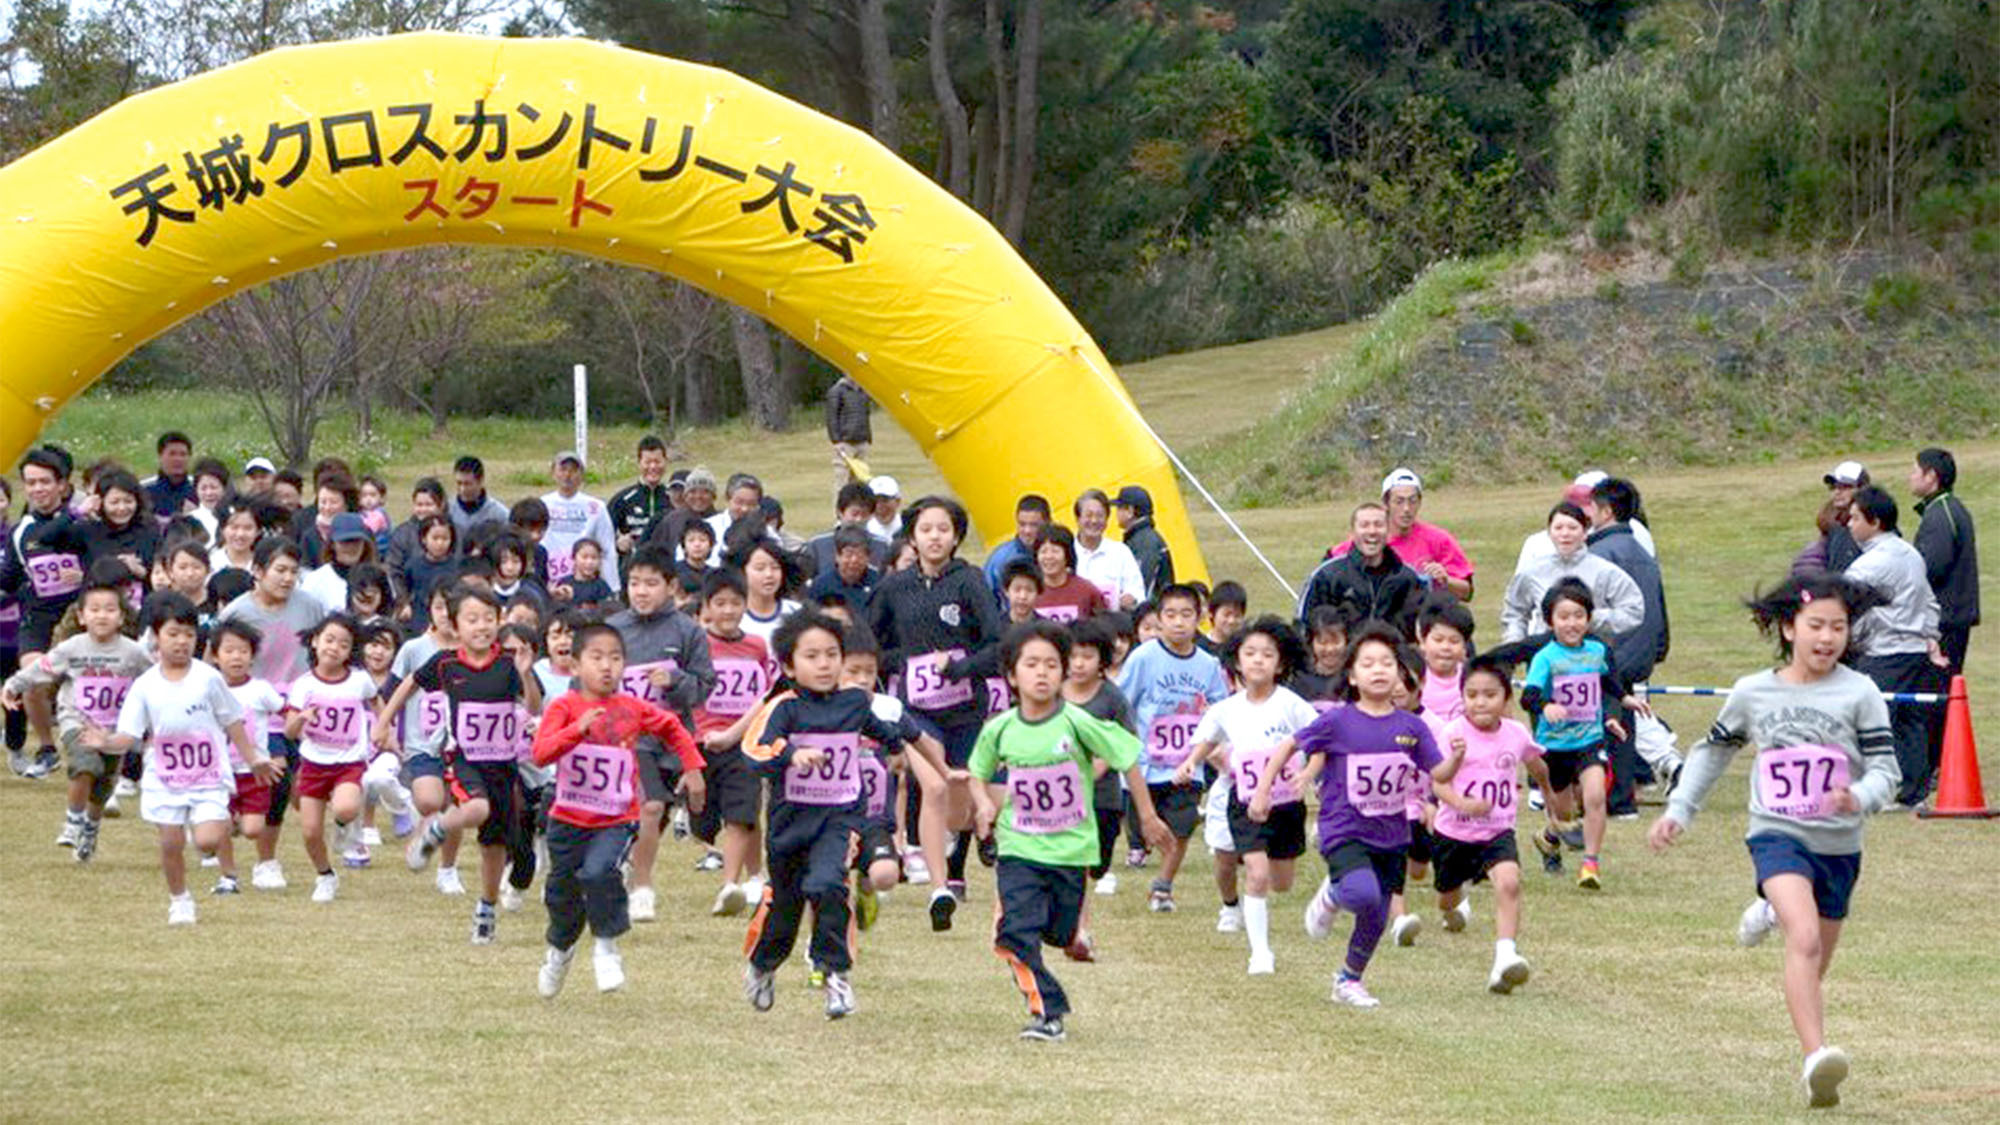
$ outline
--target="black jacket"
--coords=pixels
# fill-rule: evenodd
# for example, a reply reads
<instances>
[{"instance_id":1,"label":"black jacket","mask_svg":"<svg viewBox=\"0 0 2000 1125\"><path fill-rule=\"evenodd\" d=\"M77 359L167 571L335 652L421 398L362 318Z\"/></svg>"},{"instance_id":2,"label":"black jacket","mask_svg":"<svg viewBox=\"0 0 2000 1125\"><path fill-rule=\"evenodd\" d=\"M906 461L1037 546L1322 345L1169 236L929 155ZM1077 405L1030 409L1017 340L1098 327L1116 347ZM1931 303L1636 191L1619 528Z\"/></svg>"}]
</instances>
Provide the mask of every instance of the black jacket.
<instances>
[{"instance_id":1,"label":"black jacket","mask_svg":"<svg viewBox=\"0 0 2000 1125\"><path fill-rule=\"evenodd\" d=\"M1617 523L1594 531L1588 537L1589 551L1622 569L1639 588L1644 600L1644 616L1641 625L1608 642L1615 664L1630 683L1644 682L1667 654L1670 642L1669 619L1661 572L1657 562L1634 537L1629 524Z\"/></svg>"},{"instance_id":2,"label":"black jacket","mask_svg":"<svg viewBox=\"0 0 2000 1125\"><path fill-rule=\"evenodd\" d=\"M912 657L958 648L966 655L948 666L944 673L946 680L975 679L998 672L997 648L1005 627L980 569L960 559L952 559L935 579L926 577L917 565L884 577L869 600L866 617L882 650L881 664L886 673L905 675L905 662ZM975 682L970 700L932 715L941 725L950 726L981 719L985 692Z\"/></svg>"},{"instance_id":3,"label":"black jacket","mask_svg":"<svg viewBox=\"0 0 2000 1125\"><path fill-rule=\"evenodd\" d=\"M1148 597L1158 597L1161 590L1175 581L1174 567L1169 547L1155 527L1151 515L1137 519L1123 534L1123 542L1135 557L1140 569Z\"/></svg>"},{"instance_id":4,"label":"black jacket","mask_svg":"<svg viewBox=\"0 0 2000 1125\"><path fill-rule=\"evenodd\" d=\"M654 523L666 513L672 510L671 495L666 485L648 485L641 481L626 487L615 494L607 504L607 511L616 534L633 536L636 542L643 542Z\"/></svg>"},{"instance_id":5,"label":"black jacket","mask_svg":"<svg viewBox=\"0 0 2000 1125\"><path fill-rule=\"evenodd\" d=\"M1928 580L1939 602L1941 628L1968 628L1979 623L1978 565L1974 524L1964 505L1949 492L1940 492L1916 504L1916 510L1922 518L1913 543L1924 558Z\"/></svg>"},{"instance_id":6,"label":"black jacket","mask_svg":"<svg viewBox=\"0 0 2000 1125\"><path fill-rule=\"evenodd\" d=\"M829 389L825 402L825 422L829 441L837 443L866 444L872 441L872 430L870 414L871 402L866 392L850 378L842 377Z\"/></svg>"},{"instance_id":7,"label":"black jacket","mask_svg":"<svg viewBox=\"0 0 2000 1125\"><path fill-rule=\"evenodd\" d=\"M1394 550L1385 546L1376 566L1366 566L1358 549L1323 563L1309 577L1299 605L1298 619L1307 623L1313 610L1321 605L1337 605L1352 623L1374 618L1385 622L1407 635L1412 631L1415 614L1426 589L1420 577L1401 560Z\"/></svg>"}]
</instances>

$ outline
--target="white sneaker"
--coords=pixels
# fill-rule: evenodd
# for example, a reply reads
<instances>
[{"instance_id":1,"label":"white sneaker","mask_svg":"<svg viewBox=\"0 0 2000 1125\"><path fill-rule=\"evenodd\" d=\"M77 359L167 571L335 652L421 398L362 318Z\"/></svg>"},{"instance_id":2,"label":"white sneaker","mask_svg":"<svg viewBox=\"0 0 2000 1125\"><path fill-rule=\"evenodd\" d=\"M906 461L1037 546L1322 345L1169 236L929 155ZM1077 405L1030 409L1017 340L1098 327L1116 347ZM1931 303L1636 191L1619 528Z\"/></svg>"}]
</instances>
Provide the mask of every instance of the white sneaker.
<instances>
[{"instance_id":1,"label":"white sneaker","mask_svg":"<svg viewBox=\"0 0 2000 1125\"><path fill-rule=\"evenodd\" d=\"M912 849L905 852L903 861L905 881L913 885L928 885L931 880L931 874L920 850Z\"/></svg>"},{"instance_id":2,"label":"white sneaker","mask_svg":"<svg viewBox=\"0 0 2000 1125\"><path fill-rule=\"evenodd\" d=\"M1268 951L1260 955L1253 953L1249 959L1248 968L1248 976L1271 975L1275 973L1275 954Z\"/></svg>"},{"instance_id":3,"label":"white sneaker","mask_svg":"<svg viewBox=\"0 0 2000 1125\"><path fill-rule=\"evenodd\" d=\"M523 904L523 896L520 890L508 884L502 887L499 903L501 910L508 912L519 912Z\"/></svg>"},{"instance_id":4,"label":"white sneaker","mask_svg":"<svg viewBox=\"0 0 2000 1125\"><path fill-rule=\"evenodd\" d=\"M755 909L761 905L766 887L766 878L760 874L744 880L740 883L748 908Z\"/></svg>"},{"instance_id":5,"label":"white sneaker","mask_svg":"<svg viewBox=\"0 0 2000 1125\"><path fill-rule=\"evenodd\" d=\"M635 923L648 923L656 921L656 895L651 887L641 887L631 890L628 909L630 920Z\"/></svg>"},{"instance_id":6,"label":"white sneaker","mask_svg":"<svg viewBox=\"0 0 2000 1125\"><path fill-rule=\"evenodd\" d=\"M1443 927L1447 932L1456 933L1464 931L1469 923L1471 916L1471 911L1468 899L1463 899L1452 909L1443 912Z\"/></svg>"},{"instance_id":7,"label":"white sneaker","mask_svg":"<svg viewBox=\"0 0 2000 1125\"><path fill-rule=\"evenodd\" d=\"M439 893L450 896L464 896L466 891L456 866L439 867L435 876L435 885Z\"/></svg>"},{"instance_id":8,"label":"white sneaker","mask_svg":"<svg viewBox=\"0 0 2000 1125\"><path fill-rule=\"evenodd\" d=\"M1802 1080L1808 1090L1810 1107L1827 1108L1839 1105L1838 1085L1848 1076L1851 1061L1845 1050L1826 1044L1808 1056L1803 1065Z\"/></svg>"},{"instance_id":9,"label":"white sneaker","mask_svg":"<svg viewBox=\"0 0 2000 1125\"><path fill-rule=\"evenodd\" d=\"M339 883L339 876L337 872L317 875L311 901L317 903L330 903L335 899Z\"/></svg>"},{"instance_id":10,"label":"white sneaker","mask_svg":"<svg viewBox=\"0 0 2000 1125\"><path fill-rule=\"evenodd\" d=\"M1220 908L1215 930L1219 933L1242 933L1244 922L1241 905L1236 906L1224 906Z\"/></svg>"},{"instance_id":11,"label":"white sneaker","mask_svg":"<svg viewBox=\"0 0 2000 1125\"><path fill-rule=\"evenodd\" d=\"M196 921L196 904L190 895L170 899L168 918L168 925L194 925Z\"/></svg>"},{"instance_id":12,"label":"white sneaker","mask_svg":"<svg viewBox=\"0 0 2000 1125\"><path fill-rule=\"evenodd\" d=\"M1760 944L1777 925L1777 916L1767 900L1760 897L1752 901L1742 913L1737 931L1737 940L1742 947L1754 947Z\"/></svg>"},{"instance_id":13,"label":"white sneaker","mask_svg":"<svg viewBox=\"0 0 2000 1125\"><path fill-rule=\"evenodd\" d=\"M261 890L281 890L286 888L288 884L279 861L274 859L257 862L253 868L251 882L253 888Z\"/></svg>"},{"instance_id":14,"label":"white sneaker","mask_svg":"<svg viewBox=\"0 0 2000 1125\"><path fill-rule=\"evenodd\" d=\"M1331 897L1330 879L1324 879L1306 906L1304 918L1305 931L1309 937L1318 940L1327 938L1339 909Z\"/></svg>"},{"instance_id":15,"label":"white sneaker","mask_svg":"<svg viewBox=\"0 0 2000 1125\"><path fill-rule=\"evenodd\" d=\"M825 1015L828 1020L837 1020L851 1014L856 1010L855 996L852 986L845 973L837 972L828 972L825 978Z\"/></svg>"},{"instance_id":16,"label":"white sneaker","mask_svg":"<svg viewBox=\"0 0 2000 1125\"><path fill-rule=\"evenodd\" d=\"M600 943L593 951L592 965L598 990L602 992L612 992L621 989L625 983L622 956L614 943Z\"/></svg>"},{"instance_id":17,"label":"white sneaker","mask_svg":"<svg viewBox=\"0 0 2000 1125\"><path fill-rule=\"evenodd\" d=\"M1489 991L1506 996L1528 980L1531 974L1530 964L1517 953L1504 958L1497 958L1488 982Z\"/></svg>"},{"instance_id":18,"label":"white sneaker","mask_svg":"<svg viewBox=\"0 0 2000 1125\"><path fill-rule=\"evenodd\" d=\"M1397 917L1391 924L1390 935L1395 945L1402 947L1409 947L1414 945L1422 927L1421 919L1415 913L1405 913Z\"/></svg>"},{"instance_id":19,"label":"white sneaker","mask_svg":"<svg viewBox=\"0 0 2000 1125\"><path fill-rule=\"evenodd\" d=\"M119 806L119 796L115 793L104 803L103 818L119 818L123 816Z\"/></svg>"},{"instance_id":20,"label":"white sneaker","mask_svg":"<svg viewBox=\"0 0 2000 1125\"><path fill-rule=\"evenodd\" d=\"M1109 897L1117 894L1118 884L1117 874L1113 871L1107 871L1105 875L1096 882L1094 889L1096 895Z\"/></svg>"},{"instance_id":21,"label":"white sneaker","mask_svg":"<svg viewBox=\"0 0 2000 1125\"><path fill-rule=\"evenodd\" d=\"M1334 1001L1357 1008L1368 1009L1379 1007L1380 1002L1372 996L1360 980L1337 977L1331 995Z\"/></svg>"},{"instance_id":22,"label":"white sneaker","mask_svg":"<svg viewBox=\"0 0 2000 1125\"><path fill-rule=\"evenodd\" d=\"M114 797L122 798L135 796L139 793L136 783L129 779L121 777L114 789Z\"/></svg>"},{"instance_id":23,"label":"white sneaker","mask_svg":"<svg viewBox=\"0 0 2000 1125\"><path fill-rule=\"evenodd\" d=\"M537 988L539 995L546 999L554 999L561 991L568 971L573 960L574 949L565 951L550 947L546 950L544 961L538 973Z\"/></svg>"},{"instance_id":24,"label":"white sneaker","mask_svg":"<svg viewBox=\"0 0 2000 1125\"><path fill-rule=\"evenodd\" d=\"M733 916L739 914L744 909L747 900L742 885L735 883L727 883L720 888L711 910L712 916Z\"/></svg>"},{"instance_id":25,"label":"white sneaker","mask_svg":"<svg viewBox=\"0 0 2000 1125\"><path fill-rule=\"evenodd\" d=\"M361 843L368 847L380 847L383 843L383 838L377 827L372 826L365 826L362 831Z\"/></svg>"},{"instance_id":26,"label":"white sneaker","mask_svg":"<svg viewBox=\"0 0 2000 1125\"><path fill-rule=\"evenodd\" d=\"M201 859L199 864L200 868L209 869L219 868L219 857L213 854L204 854Z\"/></svg>"},{"instance_id":27,"label":"white sneaker","mask_svg":"<svg viewBox=\"0 0 2000 1125\"><path fill-rule=\"evenodd\" d=\"M55 846L74 848L82 835L84 825L81 821L66 819L63 826L55 840Z\"/></svg>"}]
</instances>

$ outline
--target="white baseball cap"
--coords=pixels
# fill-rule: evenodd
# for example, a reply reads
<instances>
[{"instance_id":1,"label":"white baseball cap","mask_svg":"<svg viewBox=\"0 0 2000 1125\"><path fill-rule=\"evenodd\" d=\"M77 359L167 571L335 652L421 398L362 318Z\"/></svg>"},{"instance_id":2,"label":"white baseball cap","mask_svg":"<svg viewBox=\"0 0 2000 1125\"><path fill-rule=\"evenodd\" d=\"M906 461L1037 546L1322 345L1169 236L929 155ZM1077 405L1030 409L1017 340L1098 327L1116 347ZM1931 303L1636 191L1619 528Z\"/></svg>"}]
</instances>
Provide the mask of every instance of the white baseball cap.
<instances>
[{"instance_id":1,"label":"white baseball cap","mask_svg":"<svg viewBox=\"0 0 2000 1125\"><path fill-rule=\"evenodd\" d=\"M1412 470L1406 467L1398 467L1383 478L1381 490L1385 496L1395 488L1408 486L1416 489L1421 493L1423 487L1419 476Z\"/></svg>"},{"instance_id":2,"label":"white baseball cap","mask_svg":"<svg viewBox=\"0 0 2000 1125\"><path fill-rule=\"evenodd\" d=\"M1606 471L1592 469L1580 473L1573 482L1573 486L1588 489L1592 489L1610 477Z\"/></svg>"},{"instance_id":3,"label":"white baseball cap","mask_svg":"<svg viewBox=\"0 0 2000 1125\"><path fill-rule=\"evenodd\" d=\"M551 463L552 465L559 465L569 461L574 461L580 468L585 466L585 462L582 456L573 450L565 450L555 455Z\"/></svg>"},{"instance_id":4,"label":"white baseball cap","mask_svg":"<svg viewBox=\"0 0 2000 1125\"><path fill-rule=\"evenodd\" d=\"M1855 486L1861 484L1867 477L1867 471L1861 463L1852 459L1841 462L1822 478L1827 486Z\"/></svg>"},{"instance_id":5,"label":"white baseball cap","mask_svg":"<svg viewBox=\"0 0 2000 1125\"><path fill-rule=\"evenodd\" d=\"M900 498L900 486L893 476L881 475L870 478L868 484L870 491L876 496L882 498Z\"/></svg>"},{"instance_id":6,"label":"white baseball cap","mask_svg":"<svg viewBox=\"0 0 2000 1125\"><path fill-rule=\"evenodd\" d=\"M268 459L260 456L252 458L246 464L244 470L245 475L261 471L275 473L275 465Z\"/></svg>"}]
</instances>

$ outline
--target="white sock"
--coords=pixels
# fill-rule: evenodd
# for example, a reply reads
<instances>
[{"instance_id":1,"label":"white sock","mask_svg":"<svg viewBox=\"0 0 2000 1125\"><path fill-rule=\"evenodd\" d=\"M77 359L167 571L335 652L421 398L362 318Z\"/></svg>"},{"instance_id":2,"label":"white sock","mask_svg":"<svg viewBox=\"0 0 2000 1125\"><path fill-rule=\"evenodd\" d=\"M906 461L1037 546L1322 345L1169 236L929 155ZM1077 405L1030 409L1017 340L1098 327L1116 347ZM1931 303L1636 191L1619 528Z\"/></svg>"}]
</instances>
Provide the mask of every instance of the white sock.
<instances>
[{"instance_id":1,"label":"white sock","mask_svg":"<svg viewBox=\"0 0 2000 1125\"><path fill-rule=\"evenodd\" d=\"M1269 909L1267 896L1245 894L1242 899L1244 921L1253 957L1263 957L1270 955L1269 936Z\"/></svg>"},{"instance_id":2,"label":"white sock","mask_svg":"<svg viewBox=\"0 0 2000 1125\"><path fill-rule=\"evenodd\" d=\"M595 938L594 950L596 955L604 956L617 954L618 950L616 939L612 938L599 937Z\"/></svg>"},{"instance_id":3,"label":"white sock","mask_svg":"<svg viewBox=\"0 0 2000 1125\"><path fill-rule=\"evenodd\" d=\"M1516 943L1514 939L1501 938L1496 940L1496 961L1506 959L1517 955Z\"/></svg>"}]
</instances>

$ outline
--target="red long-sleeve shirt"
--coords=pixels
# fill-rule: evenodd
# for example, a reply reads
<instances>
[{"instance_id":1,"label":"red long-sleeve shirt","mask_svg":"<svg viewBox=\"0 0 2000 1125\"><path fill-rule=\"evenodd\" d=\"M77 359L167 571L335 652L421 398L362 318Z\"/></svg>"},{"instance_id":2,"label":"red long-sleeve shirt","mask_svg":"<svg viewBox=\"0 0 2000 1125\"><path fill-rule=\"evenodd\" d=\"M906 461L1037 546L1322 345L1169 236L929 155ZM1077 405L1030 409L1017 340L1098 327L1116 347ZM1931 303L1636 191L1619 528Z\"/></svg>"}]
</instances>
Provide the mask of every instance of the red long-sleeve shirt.
<instances>
[{"instance_id":1,"label":"red long-sleeve shirt","mask_svg":"<svg viewBox=\"0 0 2000 1125\"><path fill-rule=\"evenodd\" d=\"M637 780L636 744L643 733L655 736L678 757L685 769L700 771L705 760L678 716L630 695L622 694L594 700L573 689L550 703L544 713L533 746L533 759L537 765L550 765L584 745L620 749L628 756L631 799L621 814L597 813L560 800L567 784L563 767L557 769L558 800L550 816L581 828L596 828L637 821L644 793ZM604 712L585 729L579 727L580 718L596 708Z\"/></svg>"}]
</instances>

